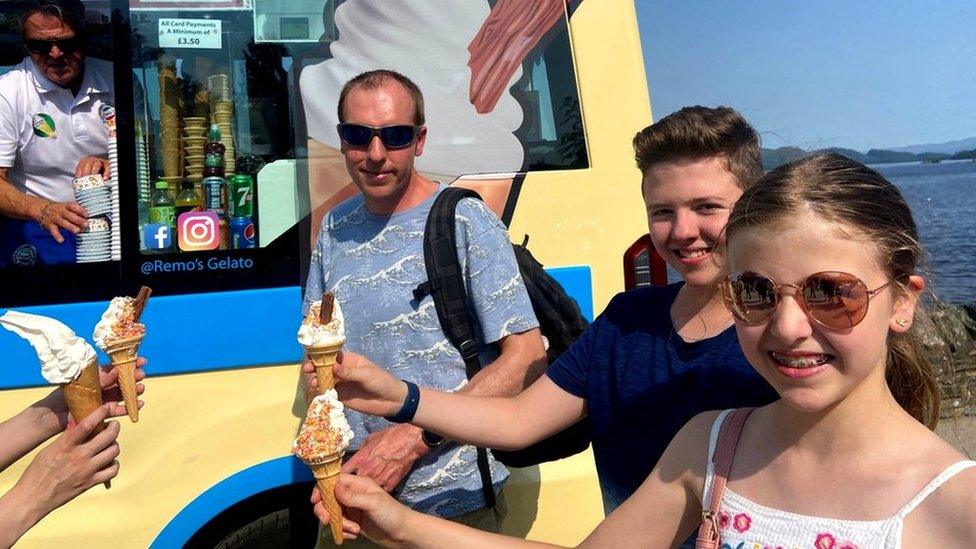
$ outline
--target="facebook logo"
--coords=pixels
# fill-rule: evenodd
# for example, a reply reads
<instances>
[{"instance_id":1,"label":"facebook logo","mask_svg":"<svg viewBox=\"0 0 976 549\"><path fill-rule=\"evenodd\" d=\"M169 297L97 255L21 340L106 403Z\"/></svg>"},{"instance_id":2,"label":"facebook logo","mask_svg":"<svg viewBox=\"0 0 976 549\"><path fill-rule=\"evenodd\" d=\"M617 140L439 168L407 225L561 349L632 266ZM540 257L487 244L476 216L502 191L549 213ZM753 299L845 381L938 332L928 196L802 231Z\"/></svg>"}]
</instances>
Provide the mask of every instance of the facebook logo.
<instances>
[{"instance_id":1,"label":"facebook logo","mask_svg":"<svg viewBox=\"0 0 976 549\"><path fill-rule=\"evenodd\" d=\"M169 224L153 223L144 226L144 242L147 249L154 250L162 250L171 248L173 243L172 228Z\"/></svg>"}]
</instances>

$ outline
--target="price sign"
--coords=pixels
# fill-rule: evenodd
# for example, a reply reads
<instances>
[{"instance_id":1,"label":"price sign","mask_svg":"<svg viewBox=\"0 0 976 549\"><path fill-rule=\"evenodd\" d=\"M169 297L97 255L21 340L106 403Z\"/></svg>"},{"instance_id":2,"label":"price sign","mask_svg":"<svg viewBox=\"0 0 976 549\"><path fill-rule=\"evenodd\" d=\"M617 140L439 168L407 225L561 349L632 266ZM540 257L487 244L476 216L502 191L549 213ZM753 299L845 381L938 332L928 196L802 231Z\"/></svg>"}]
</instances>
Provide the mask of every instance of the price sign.
<instances>
[{"instance_id":1,"label":"price sign","mask_svg":"<svg viewBox=\"0 0 976 549\"><path fill-rule=\"evenodd\" d=\"M159 47L173 48L221 49L222 45L221 26L221 20L203 19L162 19L158 21Z\"/></svg>"}]
</instances>

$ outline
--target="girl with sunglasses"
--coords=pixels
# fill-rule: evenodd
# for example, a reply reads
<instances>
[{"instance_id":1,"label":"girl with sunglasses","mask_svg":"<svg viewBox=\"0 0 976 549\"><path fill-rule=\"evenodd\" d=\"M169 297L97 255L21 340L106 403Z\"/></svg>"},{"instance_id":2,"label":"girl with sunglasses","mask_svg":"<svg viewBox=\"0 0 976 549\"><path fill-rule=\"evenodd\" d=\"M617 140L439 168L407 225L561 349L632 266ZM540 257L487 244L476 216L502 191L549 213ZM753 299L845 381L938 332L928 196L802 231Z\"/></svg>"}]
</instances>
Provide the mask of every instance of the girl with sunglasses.
<instances>
[{"instance_id":1,"label":"girl with sunglasses","mask_svg":"<svg viewBox=\"0 0 976 549\"><path fill-rule=\"evenodd\" d=\"M643 485L580 545L587 547L668 547L680 543L702 523L704 506L707 523L717 529L720 541L711 547L805 547L818 548L976 547L976 465L932 432L938 418L939 396L932 366L922 353L917 331L926 318L918 302L926 283L916 272L923 255L913 217L898 189L876 172L852 160L834 154L809 157L775 169L748 190L734 206L726 231L731 274L722 282L723 297L733 316L741 346L753 367L775 388L780 398L768 406L734 414L742 426L737 438L722 435L730 411L702 413L683 427ZM336 491L349 512L344 527L349 537L363 534L389 547L506 547L542 545L466 528L404 509L368 479L343 475ZM477 418L461 417L439 394L422 390L414 423L454 438L490 445L491 440L473 440ZM349 407L394 414L402 406L406 388L398 381L373 377L339 386ZM360 379L355 370L373 370L352 359L338 368L338 377ZM716 463L730 467L716 484ZM315 512L325 522L329 514L318 503Z\"/></svg>"}]
</instances>

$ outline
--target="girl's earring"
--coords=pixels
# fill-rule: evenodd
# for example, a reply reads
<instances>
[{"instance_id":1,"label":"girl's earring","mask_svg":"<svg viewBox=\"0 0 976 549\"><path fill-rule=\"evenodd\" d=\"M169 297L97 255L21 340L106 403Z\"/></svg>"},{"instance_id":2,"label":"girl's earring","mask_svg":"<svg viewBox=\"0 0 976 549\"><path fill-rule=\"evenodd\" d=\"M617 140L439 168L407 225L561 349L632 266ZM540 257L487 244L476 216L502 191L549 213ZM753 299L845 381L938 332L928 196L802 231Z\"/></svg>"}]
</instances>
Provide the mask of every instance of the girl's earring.
<instances>
[{"instance_id":1,"label":"girl's earring","mask_svg":"<svg viewBox=\"0 0 976 549\"><path fill-rule=\"evenodd\" d=\"M909 323L910 322L906 319L900 318L895 320L896 324L901 327L906 327Z\"/></svg>"}]
</instances>

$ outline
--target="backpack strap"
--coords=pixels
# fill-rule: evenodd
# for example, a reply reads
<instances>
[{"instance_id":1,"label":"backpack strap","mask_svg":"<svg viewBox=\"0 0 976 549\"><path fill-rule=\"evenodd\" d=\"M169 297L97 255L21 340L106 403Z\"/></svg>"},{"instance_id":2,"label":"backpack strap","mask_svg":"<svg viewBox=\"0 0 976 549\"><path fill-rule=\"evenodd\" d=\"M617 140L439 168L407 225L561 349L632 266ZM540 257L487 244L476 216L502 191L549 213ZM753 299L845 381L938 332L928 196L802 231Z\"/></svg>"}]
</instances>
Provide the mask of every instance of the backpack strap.
<instances>
[{"instance_id":1,"label":"backpack strap","mask_svg":"<svg viewBox=\"0 0 976 549\"><path fill-rule=\"evenodd\" d=\"M428 281L418 286L413 292L414 298L419 301L428 294L432 297L441 327L450 343L459 351L465 364L466 375L469 380L480 371L481 367L478 357L478 346L473 325L469 314L463 275L457 252L455 209L458 202L465 198L482 199L474 190L452 187L447 187L436 197L427 218L423 244L425 265ZM487 507L494 507L496 502L486 448L477 447L477 462L482 482L483 493Z\"/></svg>"},{"instance_id":2,"label":"backpack strap","mask_svg":"<svg viewBox=\"0 0 976 549\"><path fill-rule=\"evenodd\" d=\"M719 434L717 446L714 455L709 457L714 467L714 475L712 481L710 498L707 504L703 503L702 521L696 541L695 549L717 549L720 543L719 530L717 522L717 517L734 457L735 451L744 423L754 408L740 408L728 414L723 423Z\"/></svg>"}]
</instances>

